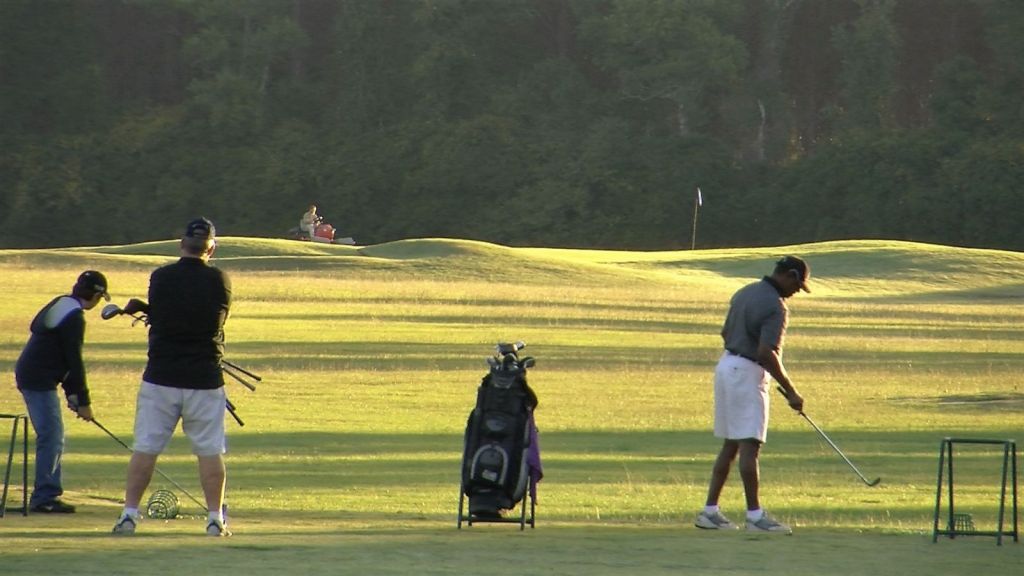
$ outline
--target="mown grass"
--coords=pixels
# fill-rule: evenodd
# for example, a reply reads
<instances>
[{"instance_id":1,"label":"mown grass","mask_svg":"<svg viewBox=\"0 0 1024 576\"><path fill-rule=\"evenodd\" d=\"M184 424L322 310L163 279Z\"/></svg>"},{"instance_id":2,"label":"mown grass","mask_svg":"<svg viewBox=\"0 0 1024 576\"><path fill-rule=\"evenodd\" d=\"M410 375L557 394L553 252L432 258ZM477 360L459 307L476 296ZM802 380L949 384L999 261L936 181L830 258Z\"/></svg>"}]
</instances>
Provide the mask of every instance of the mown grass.
<instances>
[{"instance_id":1,"label":"mown grass","mask_svg":"<svg viewBox=\"0 0 1024 576\"><path fill-rule=\"evenodd\" d=\"M252 574L331 573L454 574L468 572L578 574L731 573L854 574L1011 571L1023 561L1019 545L996 549L990 537L930 543L939 443L942 437L1015 438L1024 426L1022 382L1024 254L892 242L843 242L776 248L647 253L518 248L446 239L413 240L360 248L261 239L221 238L217 261L234 279L235 303L227 328L229 359L264 376L255 394L231 382L228 390L247 426L230 423L229 501L235 537L224 543L203 539L197 521L146 522L135 540L106 535L119 507L127 453L95 427L68 419L67 489L82 511L73 517L9 516L1 521L0 564L16 573L62 570L73 562L79 573L132 573L131 565L158 565L164 573L210 573L203 567L222 566ZM765 273L783 252L806 256L814 268L813 294L794 297L785 361L807 400L807 410L866 475L884 477L880 487L867 489L806 423L777 402L762 467L764 504L798 531L788 540L699 532L689 522L703 501L707 475L719 443L710 436L710 375L720 350L719 327L731 292ZM494 342L522 339L539 362L530 379L542 399L538 416L545 467L536 530L522 534L507 525L455 530L462 429ZM0 271L9 279L7 299L0 303L0 367L10 375L35 311L86 267L106 271L117 303L145 293L150 270L175 255L174 241L41 251L0 251ZM121 318L105 322L92 312L85 349L98 419L129 441L136 389L145 360L145 330ZM999 454L980 446L957 454L957 502L984 530L994 523L998 496ZM192 491L200 493L185 441L178 437L159 467ZM727 486L722 505L734 517L743 514L738 477ZM10 385L0 393L0 413L23 411L18 393ZM189 500L179 493L185 513L197 514Z\"/></svg>"}]
</instances>

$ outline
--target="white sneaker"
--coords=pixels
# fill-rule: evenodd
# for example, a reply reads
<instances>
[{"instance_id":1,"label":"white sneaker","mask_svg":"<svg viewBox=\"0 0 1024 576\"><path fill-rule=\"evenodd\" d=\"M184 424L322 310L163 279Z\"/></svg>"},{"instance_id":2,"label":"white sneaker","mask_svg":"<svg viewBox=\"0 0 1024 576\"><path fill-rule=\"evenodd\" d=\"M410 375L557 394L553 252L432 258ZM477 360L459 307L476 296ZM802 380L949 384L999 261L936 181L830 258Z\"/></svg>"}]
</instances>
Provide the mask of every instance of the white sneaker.
<instances>
[{"instance_id":1,"label":"white sneaker","mask_svg":"<svg viewBox=\"0 0 1024 576\"><path fill-rule=\"evenodd\" d=\"M739 528L720 512L708 513L702 510L697 516L695 523L696 527L704 529L733 530Z\"/></svg>"},{"instance_id":2,"label":"white sneaker","mask_svg":"<svg viewBox=\"0 0 1024 576\"><path fill-rule=\"evenodd\" d=\"M756 521L747 520L746 525L746 530L751 531L770 532L777 533L792 534L792 530L789 526L782 523L769 516L767 512L763 512L761 518Z\"/></svg>"},{"instance_id":3,"label":"white sneaker","mask_svg":"<svg viewBox=\"0 0 1024 576\"><path fill-rule=\"evenodd\" d=\"M221 537L230 537L232 534L227 528L225 524L219 520L215 519L208 522L206 529L206 533L208 536Z\"/></svg>"},{"instance_id":4,"label":"white sneaker","mask_svg":"<svg viewBox=\"0 0 1024 576\"><path fill-rule=\"evenodd\" d=\"M135 533L138 522L142 519L137 515L131 515L123 512L113 527L112 533L118 535L132 535Z\"/></svg>"}]
</instances>

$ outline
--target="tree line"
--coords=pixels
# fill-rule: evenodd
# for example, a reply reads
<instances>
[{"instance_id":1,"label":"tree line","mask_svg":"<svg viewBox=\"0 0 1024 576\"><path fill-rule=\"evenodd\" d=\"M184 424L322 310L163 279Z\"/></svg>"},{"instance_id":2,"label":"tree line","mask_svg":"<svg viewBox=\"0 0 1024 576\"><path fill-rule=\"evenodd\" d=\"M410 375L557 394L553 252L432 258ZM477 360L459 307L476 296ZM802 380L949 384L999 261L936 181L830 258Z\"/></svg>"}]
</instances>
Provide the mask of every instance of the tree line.
<instances>
[{"instance_id":1,"label":"tree line","mask_svg":"<svg viewBox=\"0 0 1024 576\"><path fill-rule=\"evenodd\" d=\"M223 235L283 236L311 202L344 234L366 243L430 236L470 238L512 245L653 249L689 248L698 186L701 190L696 247L766 245L850 238L884 238L1024 250L1024 97L1024 1L999 0L3 0L0 11L0 246L33 247L127 243L175 237L186 220L201 214L214 220Z\"/></svg>"}]
</instances>

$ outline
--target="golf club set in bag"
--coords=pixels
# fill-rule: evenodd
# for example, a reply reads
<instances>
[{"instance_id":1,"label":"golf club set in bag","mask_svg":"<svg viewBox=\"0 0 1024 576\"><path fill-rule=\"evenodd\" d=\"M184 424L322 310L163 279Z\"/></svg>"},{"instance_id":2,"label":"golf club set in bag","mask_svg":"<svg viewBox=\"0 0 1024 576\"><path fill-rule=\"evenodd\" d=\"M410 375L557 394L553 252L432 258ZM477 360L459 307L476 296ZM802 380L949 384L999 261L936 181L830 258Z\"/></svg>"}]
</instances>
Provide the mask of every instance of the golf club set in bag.
<instances>
[{"instance_id":1,"label":"golf club set in bag","mask_svg":"<svg viewBox=\"0 0 1024 576\"><path fill-rule=\"evenodd\" d=\"M180 508L178 498L174 492L164 489L159 489L152 492L146 506L147 517L158 519L172 519L178 516ZM149 326L148 316L143 312L148 308L144 301L132 297L123 309L114 303L105 305L101 312L101 319L107 320L124 315L132 318L131 326L141 324ZM222 372L252 391L256 390L254 382L263 381L260 376L222 358L221 363ZM157 467L155 471L200 507L205 515L207 506ZM131 453L133 449L109 430L97 420L93 418L92 422L116 442ZM237 413L235 405L225 395L226 409L240 427L245 425ZM226 503L223 512L226 518Z\"/></svg>"},{"instance_id":2,"label":"golf club set in bag","mask_svg":"<svg viewBox=\"0 0 1024 576\"><path fill-rule=\"evenodd\" d=\"M487 358L489 369L477 389L476 405L469 415L465 430L458 517L458 529L465 520L470 526L475 522L515 522L523 530L526 524L535 527L536 485L542 476L538 439L533 415L538 403L536 395L527 383L527 370L536 364L532 357L519 358L519 351L525 347L525 342L499 343L493 356ZM521 502L519 518L505 517L504 512L511 510ZM526 494L531 502L529 517L526 512ZM464 513L468 497L468 514Z\"/></svg>"}]
</instances>

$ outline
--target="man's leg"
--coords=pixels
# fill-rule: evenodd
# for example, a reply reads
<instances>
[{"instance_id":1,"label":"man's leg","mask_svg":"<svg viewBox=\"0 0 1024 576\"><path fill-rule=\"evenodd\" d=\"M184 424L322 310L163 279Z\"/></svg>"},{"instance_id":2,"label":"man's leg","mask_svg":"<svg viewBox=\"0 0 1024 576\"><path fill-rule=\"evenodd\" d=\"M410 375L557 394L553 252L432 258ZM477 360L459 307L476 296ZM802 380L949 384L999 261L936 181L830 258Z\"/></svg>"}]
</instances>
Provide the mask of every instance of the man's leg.
<instances>
[{"instance_id":1,"label":"man's leg","mask_svg":"<svg viewBox=\"0 0 1024 576\"><path fill-rule=\"evenodd\" d=\"M135 451L132 455L129 464L127 473L125 499L125 508L131 510L138 510L142 496L150 483L157 461L157 455L143 453Z\"/></svg>"},{"instance_id":2,"label":"man's leg","mask_svg":"<svg viewBox=\"0 0 1024 576\"><path fill-rule=\"evenodd\" d=\"M56 390L21 390L31 422L36 434L35 473L34 486L29 505L31 508L52 502L63 494L61 465L64 448L64 429L61 412L60 398Z\"/></svg>"},{"instance_id":3,"label":"man's leg","mask_svg":"<svg viewBox=\"0 0 1024 576\"><path fill-rule=\"evenodd\" d=\"M734 524L720 512L718 504L719 498L729 474L731 466L737 454L738 448L737 442L733 440L724 440L719 453L713 466L705 507L697 516L695 524L698 528L707 529L729 530L737 528Z\"/></svg>"},{"instance_id":4,"label":"man's leg","mask_svg":"<svg viewBox=\"0 0 1024 576\"><path fill-rule=\"evenodd\" d=\"M113 534L124 535L134 534L141 517L139 507L142 496L149 484L156 465L157 455L134 451L128 465L125 494L125 506L113 529Z\"/></svg>"},{"instance_id":5,"label":"man's leg","mask_svg":"<svg viewBox=\"0 0 1024 576\"><path fill-rule=\"evenodd\" d=\"M760 510L759 497L759 451L762 443L753 439L739 440L739 469L743 483L748 511Z\"/></svg>"},{"instance_id":6,"label":"man's leg","mask_svg":"<svg viewBox=\"0 0 1024 576\"><path fill-rule=\"evenodd\" d=\"M747 505L747 530L792 534L791 528L769 516L760 506L759 499L759 453L761 446L761 442L755 439L747 439L740 442L739 470L743 479Z\"/></svg>"},{"instance_id":7,"label":"man's leg","mask_svg":"<svg viewBox=\"0 0 1024 576\"><path fill-rule=\"evenodd\" d=\"M733 440L724 440L719 453L713 466L711 478L709 484L706 506L716 506L722 491L729 475L732 464L735 459L740 446L738 442Z\"/></svg>"},{"instance_id":8,"label":"man's leg","mask_svg":"<svg viewBox=\"0 0 1024 576\"><path fill-rule=\"evenodd\" d=\"M208 511L219 514L222 509L226 479L226 469L222 455L218 454L211 456L197 456L201 483L203 489Z\"/></svg>"}]
</instances>

